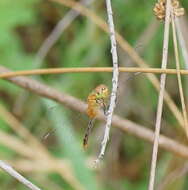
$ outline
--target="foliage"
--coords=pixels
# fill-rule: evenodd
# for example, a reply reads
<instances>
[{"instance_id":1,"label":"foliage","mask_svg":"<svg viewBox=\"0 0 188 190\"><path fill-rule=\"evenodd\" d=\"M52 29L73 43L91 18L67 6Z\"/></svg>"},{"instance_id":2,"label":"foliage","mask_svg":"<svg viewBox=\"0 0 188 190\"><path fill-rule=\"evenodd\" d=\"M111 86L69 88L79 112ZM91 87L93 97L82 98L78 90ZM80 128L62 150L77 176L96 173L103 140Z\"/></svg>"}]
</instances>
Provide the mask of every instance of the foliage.
<instances>
[{"instance_id":1,"label":"foliage","mask_svg":"<svg viewBox=\"0 0 188 190\"><path fill-rule=\"evenodd\" d=\"M143 190L147 188L150 164L151 146L141 140L125 134L119 136L120 142L117 148L111 153L107 152L111 157L106 156L101 169L93 170L88 168L86 164L89 160L96 156L100 147L99 143L102 135L102 127L103 123L95 122L95 128L92 132L89 149L85 153L81 146L84 132L88 122L88 118L77 112L58 105L54 109L54 102L39 97L31 93L25 91L8 82L0 80L0 91L1 103L47 148L51 155L59 159L65 159L69 161L71 165L73 173L81 185L88 190L115 190L113 189ZM23 70L35 68L35 58L37 51L44 40L50 33L57 23L67 12L68 8L63 6L49 1L35 0L0 0L0 46L1 64L13 70ZM57 42L50 51L40 67L74 67L111 66L111 60L109 36L90 21L92 20L79 15L65 31ZM142 74L126 82L125 95L128 91L128 94L120 104L125 105L125 109L121 110L120 115L148 127L153 127L157 103L157 93L144 74ZM116 28L127 41L136 47L138 38L154 18L152 11L155 1L125 0L113 0L114 20ZM85 73L83 74L69 74L50 76L35 77L36 79L85 101L90 91L99 84L104 83L111 87L111 79L112 75L109 73ZM23 172L24 175L45 189L56 189L50 181L54 182L59 187L63 189L69 190L73 189L71 185L57 173L49 171L42 173L32 172ZM150 67L160 67L162 50L163 28L161 25L157 30L153 38L145 48L142 57L146 60ZM170 136L176 136L181 140L182 133L176 121L166 106L165 119L163 133ZM160 174L159 180L174 168L172 164L181 165L179 161L174 157L161 152L159 158L160 162L158 170ZM6 174L0 171L0 189L7 190L11 189L24 190L26 188ZM4 145L0 144L0 159L8 160L13 162L18 160L27 159L18 153ZM167 85L168 90L176 102L180 107L179 95L175 77L172 77ZM106 19L105 3L101 1L95 1L90 8L97 14ZM9 127L4 118L0 113L0 130L20 139ZM188 185L183 177L173 187L174 190L180 190L187 189ZM120 50L119 52L120 64L122 65L127 63L127 55ZM173 47L171 43L170 48L170 59L172 63L169 67L175 67L173 53ZM44 135L55 128L57 130L46 139L42 139ZM188 8L187 1L181 0L186 10ZM47 185L39 180L43 177Z\"/></svg>"}]
</instances>

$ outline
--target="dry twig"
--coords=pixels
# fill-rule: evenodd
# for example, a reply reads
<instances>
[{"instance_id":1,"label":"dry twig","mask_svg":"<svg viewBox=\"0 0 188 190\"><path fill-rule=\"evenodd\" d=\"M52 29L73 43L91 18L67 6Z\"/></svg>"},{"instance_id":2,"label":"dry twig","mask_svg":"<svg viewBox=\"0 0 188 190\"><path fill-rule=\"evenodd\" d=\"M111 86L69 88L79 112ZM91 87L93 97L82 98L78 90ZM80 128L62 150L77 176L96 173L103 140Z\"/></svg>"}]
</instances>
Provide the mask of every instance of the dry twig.
<instances>
[{"instance_id":1,"label":"dry twig","mask_svg":"<svg viewBox=\"0 0 188 190\"><path fill-rule=\"evenodd\" d=\"M160 133L161 121L163 105L164 94L165 90L166 74L162 73L164 74L161 74L160 83L160 89L158 101L157 113L156 120L155 129L155 133L154 140L152 157L150 174L150 178L149 183L148 190L152 190L154 189L155 175L157 159L158 150L159 138ZM161 68L166 69L167 65L168 53L169 32L170 19L171 7L171 0L167 0L166 6L165 23L164 34L163 51L162 64Z\"/></svg>"},{"instance_id":2,"label":"dry twig","mask_svg":"<svg viewBox=\"0 0 188 190\"><path fill-rule=\"evenodd\" d=\"M27 187L32 190L41 190L41 189L32 183L21 175L10 166L1 160L0 161L0 168L2 169L13 177L15 178Z\"/></svg>"},{"instance_id":3,"label":"dry twig","mask_svg":"<svg viewBox=\"0 0 188 190\"><path fill-rule=\"evenodd\" d=\"M27 70L17 71L13 71L2 73L0 73L0 78L3 79L19 76L37 75L54 74L74 73L84 73L107 72L113 72L113 68L111 67L74 67L72 68L53 68L39 69ZM163 73L172 75L177 74L177 69L172 69L154 68L149 68L131 67L119 67L119 72L136 73L146 73L161 74ZM178 71L183 75L188 75L188 70L182 70L184 69Z\"/></svg>"},{"instance_id":4,"label":"dry twig","mask_svg":"<svg viewBox=\"0 0 188 190\"><path fill-rule=\"evenodd\" d=\"M111 45L111 49L113 65L113 69L112 86L112 90L110 99L110 103L108 111L107 116L106 122L104 136L101 145L101 149L98 157L96 161L96 163L99 162L100 159L103 158L108 140L109 140L110 127L111 127L112 120L114 109L116 105L117 92L118 88L118 80L119 76L118 63L118 59L116 43L115 32L113 20L113 14L111 4L111 0L106 0L106 6L107 10L108 20L110 35Z\"/></svg>"}]
</instances>

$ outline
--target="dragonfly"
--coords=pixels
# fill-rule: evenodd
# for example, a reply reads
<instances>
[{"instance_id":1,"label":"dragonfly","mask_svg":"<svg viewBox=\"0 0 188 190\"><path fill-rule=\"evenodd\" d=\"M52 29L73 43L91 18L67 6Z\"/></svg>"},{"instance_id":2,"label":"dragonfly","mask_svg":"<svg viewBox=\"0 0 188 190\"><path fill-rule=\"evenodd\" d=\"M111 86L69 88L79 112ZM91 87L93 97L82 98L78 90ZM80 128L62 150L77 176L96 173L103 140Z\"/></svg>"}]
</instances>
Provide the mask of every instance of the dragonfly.
<instances>
[{"instance_id":1,"label":"dragonfly","mask_svg":"<svg viewBox=\"0 0 188 190\"><path fill-rule=\"evenodd\" d=\"M89 117L89 121L84 135L83 142L83 146L85 150L88 146L88 142L89 136L92 130L94 123L95 120L99 110L103 110L105 116L107 115L108 109L109 90L107 86L103 84L99 84L94 90L90 91L92 92L88 95L87 100L87 108L86 112L88 117ZM53 129L43 135L42 139L43 141L47 139L50 135L56 131L56 129ZM131 76L127 78L126 82L131 79L135 76L139 74L140 74L140 72L136 72L138 73L135 73ZM77 117L78 119L80 118L78 117ZM54 108L53 106L52 108Z\"/></svg>"},{"instance_id":2,"label":"dragonfly","mask_svg":"<svg viewBox=\"0 0 188 190\"><path fill-rule=\"evenodd\" d=\"M86 148L88 144L88 138L91 131L93 127L94 122L98 112L98 110L102 109L105 115L106 113L108 108L107 105L107 99L109 95L108 87L106 85L102 84L100 85L99 85L88 95L87 100L87 104L88 106L86 111L88 118L89 116L89 121L88 126L86 130L85 135L83 139L83 144L84 148ZM56 131L56 129L53 129L43 135L42 139L43 141L47 139L50 135ZM79 119L79 118L77 115L76 117ZM51 107L53 108L57 107L55 106L56 107Z\"/></svg>"},{"instance_id":3,"label":"dragonfly","mask_svg":"<svg viewBox=\"0 0 188 190\"><path fill-rule=\"evenodd\" d=\"M102 109L104 111L104 115L106 116L108 111L108 107L109 107L107 104L109 97L109 90L107 86L103 84L99 85L89 94L89 95L87 99L87 105L88 103L87 111L87 115L88 115L90 119L84 136L83 141L83 145L84 149L88 147L88 139L94 124L95 119L97 115L98 110ZM133 74L135 75L128 77L126 81L127 81L133 77L141 73L142 72L139 72L135 73Z\"/></svg>"},{"instance_id":4,"label":"dragonfly","mask_svg":"<svg viewBox=\"0 0 188 190\"><path fill-rule=\"evenodd\" d=\"M103 84L99 84L88 96L87 101L88 108L87 106L87 115L88 115L90 119L87 127L86 130L83 140L83 147L86 148L87 148L88 144L88 139L94 124L95 119L97 115L98 110L103 109L105 115L106 115L107 109L107 102L109 95L109 91L107 86Z\"/></svg>"}]
</instances>

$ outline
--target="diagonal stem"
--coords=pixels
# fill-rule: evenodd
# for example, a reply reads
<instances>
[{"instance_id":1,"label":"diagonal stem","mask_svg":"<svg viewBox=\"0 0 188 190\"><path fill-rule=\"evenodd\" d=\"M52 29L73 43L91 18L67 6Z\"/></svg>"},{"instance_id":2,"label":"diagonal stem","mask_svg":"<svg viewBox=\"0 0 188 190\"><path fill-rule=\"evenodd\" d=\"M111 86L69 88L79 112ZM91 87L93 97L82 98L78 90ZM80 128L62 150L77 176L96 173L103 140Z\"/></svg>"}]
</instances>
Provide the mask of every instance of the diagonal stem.
<instances>
[{"instance_id":1,"label":"diagonal stem","mask_svg":"<svg viewBox=\"0 0 188 190\"><path fill-rule=\"evenodd\" d=\"M40 188L35 185L25 178L20 174L16 171L10 166L1 160L0 161L0 168L9 174L13 177L15 178L27 187L32 190L41 190Z\"/></svg>"},{"instance_id":2,"label":"diagonal stem","mask_svg":"<svg viewBox=\"0 0 188 190\"><path fill-rule=\"evenodd\" d=\"M151 165L150 174L150 178L149 183L148 190L153 190L154 188L155 179L156 167L158 150L159 142L160 131L162 114L163 106L164 95L165 89L166 78L166 74L161 74L160 83L160 89L158 101L157 114L156 118L155 131L153 148ZM169 33L170 20L171 4L171 0L167 0L166 3L166 10L165 23L164 34L163 49L162 64L161 68L164 69L166 69L167 65L168 53Z\"/></svg>"}]
</instances>

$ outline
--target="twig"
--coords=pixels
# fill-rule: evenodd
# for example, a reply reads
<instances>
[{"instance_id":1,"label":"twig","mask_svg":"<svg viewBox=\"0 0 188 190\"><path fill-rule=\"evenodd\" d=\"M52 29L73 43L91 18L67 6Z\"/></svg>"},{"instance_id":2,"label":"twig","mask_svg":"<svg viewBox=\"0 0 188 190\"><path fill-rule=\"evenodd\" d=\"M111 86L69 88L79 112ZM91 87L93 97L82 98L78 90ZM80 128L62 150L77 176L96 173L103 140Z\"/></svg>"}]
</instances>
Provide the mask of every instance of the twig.
<instances>
[{"instance_id":1,"label":"twig","mask_svg":"<svg viewBox=\"0 0 188 190\"><path fill-rule=\"evenodd\" d=\"M119 75L118 64L118 59L116 43L115 32L113 20L113 14L111 4L111 0L106 0L106 4L108 19L109 29L110 33L111 47L112 59L113 65L113 69L112 86L112 90L110 99L110 103L107 116L106 122L104 136L101 145L101 149L98 157L96 161L97 164L101 158L102 159L104 155L107 143L109 139L110 128L111 126L114 109L116 105L116 101L118 86L118 79Z\"/></svg>"},{"instance_id":2,"label":"twig","mask_svg":"<svg viewBox=\"0 0 188 190\"><path fill-rule=\"evenodd\" d=\"M32 190L41 190L40 188L33 184L28 180L21 175L10 166L2 161L1 159L0 162L0 168L2 169L13 177L15 178L27 187Z\"/></svg>"},{"instance_id":3,"label":"twig","mask_svg":"<svg viewBox=\"0 0 188 190\"><path fill-rule=\"evenodd\" d=\"M61 35L73 21L80 13L72 9L60 20L50 34L44 41L38 51L36 55L36 59L35 63L37 66L38 67L40 66L47 54L52 47L57 41ZM79 3L86 6L87 6L93 2L95 0L83 0Z\"/></svg>"},{"instance_id":4,"label":"twig","mask_svg":"<svg viewBox=\"0 0 188 190\"><path fill-rule=\"evenodd\" d=\"M156 120L155 129L155 133L154 140L152 157L151 166L149 183L148 190L153 190L154 188L155 179L155 175L157 159L158 150L159 138L160 133L161 121L163 105L164 94L165 90L166 74L161 74L160 83L160 89L158 103ZM166 10L165 23L164 34L163 51L162 64L161 68L166 69L167 65L168 53L169 32L170 19L171 7L171 0L167 0L166 3Z\"/></svg>"},{"instance_id":5,"label":"twig","mask_svg":"<svg viewBox=\"0 0 188 190\"><path fill-rule=\"evenodd\" d=\"M15 78L6 79L9 81L19 86L39 95L53 100L63 104L66 106L79 112L86 113L86 109L87 105L83 102L69 95L67 95L46 85L26 77L13 77ZM149 129L137 124L133 122L119 117L114 115L113 117L112 124L122 130L129 133L130 134L145 140L151 143L152 143L154 138L154 134L152 130ZM160 135L159 141L159 145L163 148L179 156L186 158L188 158L188 150L187 146L181 144L169 138L162 135ZM104 122L105 118L102 112L99 112L99 115L97 119L103 120ZM0 66L0 73L10 71L2 66Z\"/></svg>"},{"instance_id":6,"label":"twig","mask_svg":"<svg viewBox=\"0 0 188 190\"><path fill-rule=\"evenodd\" d=\"M175 22L175 18L173 12L171 12L172 27L173 35L174 50L176 62L177 75L179 91L180 95L181 102L183 114L184 119L184 123L185 131L188 139L188 121L186 108L184 95L183 90L181 78L180 67L179 55L177 42L176 31Z\"/></svg>"},{"instance_id":7,"label":"twig","mask_svg":"<svg viewBox=\"0 0 188 190\"><path fill-rule=\"evenodd\" d=\"M27 70L17 71L13 71L2 73L0 74L0 78L2 79L19 76L37 75L54 74L73 73L86 73L105 72L113 72L113 68L111 67L76 67L74 68L55 68L39 69ZM170 74L177 74L177 70L176 69L172 69L154 68L149 68L131 67L119 67L119 72L135 73L139 72L140 73L144 73L163 74L161 73ZM184 69L178 71L183 75L188 75L188 70L182 70Z\"/></svg>"},{"instance_id":8,"label":"twig","mask_svg":"<svg viewBox=\"0 0 188 190\"><path fill-rule=\"evenodd\" d=\"M79 11L81 15L87 16L89 18L99 27L104 31L106 32L110 31L108 29L108 25L99 17L92 11L84 7L78 3L72 0L66 1L68 0L50 0L56 2L57 2L71 8L73 8L78 11ZM117 41L122 49L126 52L128 53L128 54L136 64L140 67L148 67L148 66L145 62L137 53L131 46L120 34L116 32L116 37ZM164 98L167 104L171 111L174 115L182 127L184 126L183 118L180 111L179 110L167 92L165 92L165 94ZM151 82L155 89L159 90L159 87L160 85L158 80L157 77L151 74L147 74L147 76Z\"/></svg>"},{"instance_id":9,"label":"twig","mask_svg":"<svg viewBox=\"0 0 188 190\"><path fill-rule=\"evenodd\" d=\"M133 73L128 73L120 75L119 80L119 86L122 87L118 89L118 99L116 111L116 114L119 114L124 113L124 115L127 115L127 113L134 110L134 106L130 106L129 104L121 104L121 102L124 102L126 98L128 100L134 93L131 88L131 83L128 82L129 79L135 77L136 73L132 74ZM160 23L154 18L153 18L144 30L140 33L133 46L137 52L141 55L149 44L156 34L160 25ZM124 132L119 129L114 129L111 134L111 139L109 143L109 148L107 152L106 151L107 162L110 163L117 163L119 160L119 150L121 146L123 138L124 138ZM122 48L118 48L119 67L120 66L125 66L126 68L129 67L133 66L134 64L133 60L124 52ZM109 167L106 172L111 171ZM121 72L120 67L119 68L119 72ZM113 151L113 155L111 154Z\"/></svg>"}]
</instances>

